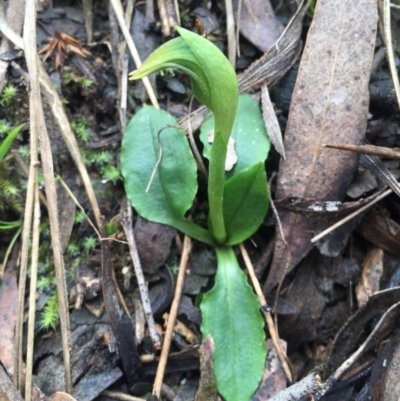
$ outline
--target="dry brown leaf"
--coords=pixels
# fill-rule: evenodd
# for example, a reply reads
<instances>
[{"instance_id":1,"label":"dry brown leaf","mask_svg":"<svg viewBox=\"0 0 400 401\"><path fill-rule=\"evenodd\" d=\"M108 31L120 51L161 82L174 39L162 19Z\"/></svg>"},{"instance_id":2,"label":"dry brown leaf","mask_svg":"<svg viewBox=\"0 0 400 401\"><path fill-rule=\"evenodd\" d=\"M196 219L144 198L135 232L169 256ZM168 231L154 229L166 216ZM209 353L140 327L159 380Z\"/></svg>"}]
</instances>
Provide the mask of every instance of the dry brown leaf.
<instances>
[{"instance_id":1,"label":"dry brown leaf","mask_svg":"<svg viewBox=\"0 0 400 401\"><path fill-rule=\"evenodd\" d=\"M265 52L269 50L275 43L284 30L284 26L282 24L276 17L270 2L266 0L252 0L246 1L242 0L235 0L233 3L235 18L238 14L238 8L240 8L240 19L237 24L240 30L240 33L248 40L262 51ZM240 1L242 1L241 7L239 7Z\"/></svg>"},{"instance_id":2,"label":"dry brown leaf","mask_svg":"<svg viewBox=\"0 0 400 401\"><path fill-rule=\"evenodd\" d=\"M292 196L311 198L322 201L337 201L343 199L356 166L356 156L349 153L324 148L323 143L340 143L361 144L367 125L368 101L368 85L374 49L377 26L377 5L375 0L333 2L329 0L321 0L317 4L312 24L309 31L292 99L285 137L285 145L286 159L281 161L277 187L276 198L280 199ZM290 271L311 249L310 241L315 231L321 228L318 222L290 213L281 213L282 227L290 249L289 253L279 234L276 238L274 256L266 287L267 293L272 290L286 271Z\"/></svg>"},{"instance_id":3,"label":"dry brown leaf","mask_svg":"<svg viewBox=\"0 0 400 401\"><path fill-rule=\"evenodd\" d=\"M380 290L380 279L382 275L383 271L383 259L384 253L382 249L374 247L367 254L363 262L363 268L361 278L361 280L356 287L356 295L358 306L361 307L365 305L372 294Z\"/></svg>"}]
</instances>

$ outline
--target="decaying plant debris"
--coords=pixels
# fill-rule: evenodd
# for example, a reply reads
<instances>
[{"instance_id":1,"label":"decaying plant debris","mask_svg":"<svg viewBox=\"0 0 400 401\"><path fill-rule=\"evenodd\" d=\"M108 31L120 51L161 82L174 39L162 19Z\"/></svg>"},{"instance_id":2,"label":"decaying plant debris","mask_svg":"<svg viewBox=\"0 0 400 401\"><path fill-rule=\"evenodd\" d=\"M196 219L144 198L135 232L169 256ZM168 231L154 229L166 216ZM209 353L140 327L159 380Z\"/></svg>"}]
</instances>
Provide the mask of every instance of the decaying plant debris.
<instances>
[{"instance_id":1,"label":"decaying plant debris","mask_svg":"<svg viewBox=\"0 0 400 401\"><path fill-rule=\"evenodd\" d=\"M231 258L237 259L259 297L260 319L265 318L267 357L258 390L253 390L252 401L307 399L337 401L398 399L400 270L399 231L400 222L398 137L400 118L396 69L399 7L386 0L341 1L236 1L166 0L135 2L130 0L68 1L0 0L0 259L0 362L0 398L8 401L23 399L106 401L111 399L197 401L219 400L238 401L240 392L222 391L215 348L222 341L202 334L201 298L214 286L221 254L232 245L209 224L208 207L207 183L213 123L208 110L194 98L190 81L179 69L135 83L127 82L128 73L137 69L148 56L177 35L175 23L213 42L235 66L240 94L238 113L250 106L263 113L274 145L265 163L268 180L264 188L271 195L271 209L250 239L232 248ZM131 118L143 112L150 103L173 116L174 125L154 135L153 178L162 167L163 151L173 153L172 138L188 139L196 156L198 185L190 211L183 216L202 229L203 242L187 238L171 227L147 221L128 207L121 171L121 143ZM249 329L237 309L231 313L243 350ZM260 152L264 145L237 140L231 143L234 167L244 145ZM248 114L234 130L259 129ZM217 321L222 318L221 310L202 310ZM255 367L250 363L247 368L235 363L238 375Z\"/></svg>"}]
</instances>

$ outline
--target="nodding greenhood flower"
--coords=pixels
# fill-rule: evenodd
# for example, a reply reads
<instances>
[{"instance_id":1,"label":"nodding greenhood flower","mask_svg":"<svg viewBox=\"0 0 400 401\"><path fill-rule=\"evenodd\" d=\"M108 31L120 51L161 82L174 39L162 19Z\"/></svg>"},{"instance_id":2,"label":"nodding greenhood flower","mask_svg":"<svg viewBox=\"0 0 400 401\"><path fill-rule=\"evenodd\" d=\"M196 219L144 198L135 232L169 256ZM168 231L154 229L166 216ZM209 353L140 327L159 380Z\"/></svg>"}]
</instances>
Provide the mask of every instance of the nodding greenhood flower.
<instances>
[{"instance_id":1,"label":"nodding greenhood flower","mask_svg":"<svg viewBox=\"0 0 400 401\"><path fill-rule=\"evenodd\" d=\"M139 69L130 74L130 80L136 80L164 69L179 69L187 73L191 78L195 97L212 111L216 118L223 118L224 124L224 134L229 137L236 111L238 98L238 85L235 72L228 60L216 46L206 39L181 27L175 27L181 36L171 40L160 47L149 56Z\"/></svg>"},{"instance_id":2,"label":"nodding greenhood flower","mask_svg":"<svg viewBox=\"0 0 400 401\"><path fill-rule=\"evenodd\" d=\"M210 154L208 191L210 214L210 229L218 243L223 243L226 239L226 232L222 210L223 202L223 189L225 177L224 169L228 142L236 112L238 100L238 84L234 69L220 50L213 44L204 38L183 28L175 27L181 36L166 43L152 53L139 69L130 74L130 80L136 80L164 69L181 69L191 77L195 97L212 111L215 119L214 140Z\"/></svg>"}]
</instances>

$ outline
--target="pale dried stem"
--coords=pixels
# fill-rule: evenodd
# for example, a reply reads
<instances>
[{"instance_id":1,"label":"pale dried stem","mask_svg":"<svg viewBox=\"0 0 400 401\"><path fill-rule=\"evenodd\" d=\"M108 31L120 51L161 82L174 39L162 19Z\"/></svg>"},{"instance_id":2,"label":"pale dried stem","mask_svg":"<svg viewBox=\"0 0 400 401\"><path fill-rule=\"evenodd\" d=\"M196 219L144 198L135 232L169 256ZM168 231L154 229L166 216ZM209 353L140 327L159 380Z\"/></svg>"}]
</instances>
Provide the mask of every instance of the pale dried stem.
<instances>
[{"instance_id":1,"label":"pale dried stem","mask_svg":"<svg viewBox=\"0 0 400 401\"><path fill-rule=\"evenodd\" d=\"M159 362L153 387L153 394L159 398L160 398L164 375L172 339L174 327L178 312L179 305L182 293L185 276L192 245L191 238L185 235L183 246L183 250L180 262L179 270L176 283L175 293L170 312L161 353Z\"/></svg>"},{"instance_id":2,"label":"pale dried stem","mask_svg":"<svg viewBox=\"0 0 400 401\"><path fill-rule=\"evenodd\" d=\"M37 179L38 158L37 153L38 145L37 130L31 130L30 141L30 157L31 157L28 181L25 203L22 236L22 244L20 268L18 290L18 315L16 323L15 332L14 360L13 375L13 381L18 390L22 390L23 350L23 331L25 300L26 278L29 255L32 222L33 216L34 194L34 186Z\"/></svg>"},{"instance_id":3,"label":"pale dried stem","mask_svg":"<svg viewBox=\"0 0 400 401\"><path fill-rule=\"evenodd\" d=\"M34 211L32 232L33 230L32 239L31 266L29 300L28 330L27 345L26 367L25 388L25 400L31 400L32 392L33 355L34 351L35 325L36 303L36 292L38 268L39 250L40 228L40 216L41 218L38 182L36 179L34 189Z\"/></svg>"},{"instance_id":4,"label":"pale dried stem","mask_svg":"<svg viewBox=\"0 0 400 401\"><path fill-rule=\"evenodd\" d=\"M106 397L122 401L146 401L145 399L137 397L124 393L115 391L105 390L99 395L102 395Z\"/></svg>"},{"instance_id":5,"label":"pale dried stem","mask_svg":"<svg viewBox=\"0 0 400 401\"><path fill-rule=\"evenodd\" d=\"M397 71L396 64L394 56L394 51L392 42L391 21L391 11L390 0L380 0L378 1L380 16L380 31L384 44L385 44L387 57L390 71L394 86L395 92L399 107L400 107L400 84Z\"/></svg>"},{"instance_id":6,"label":"pale dried stem","mask_svg":"<svg viewBox=\"0 0 400 401\"><path fill-rule=\"evenodd\" d=\"M292 376L290 367L290 363L284 351L281 346L278 334L272 317L267 307L267 303L258 280L255 273L254 268L247 251L243 243L240 243L239 247L249 275L251 281L254 289L259 300L262 312L268 327L269 332L273 343L276 349L286 375L289 381L292 381Z\"/></svg>"},{"instance_id":7,"label":"pale dried stem","mask_svg":"<svg viewBox=\"0 0 400 401\"><path fill-rule=\"evenodd\" d=\"M125 132L126 126L126 119L127 103L128 81L128 62L129 60L127 55L123 54L121 57L121 66L122 70L121 75L121 89L120 112L120 120L121 128L122 132Z\"/></svg>"},{"instance_id":8,"label":"pale dried stem","mask_svg":"<svg viewBox=\"0 0 400 401\"><path fill-rule=\"evenodd\" d=\"M112 6L116 17L123 35L125 39L136 66L138 69L142 64L139 54L135 45L128 29L125 23L122 6L120 0L109 0ZM159 108L159 105L153 89L149 80L148 77L144 77L143 82L149 96L150 100L154 107Z\"/></svg>"},{"instance_id":9,"label":"pale dried stem","mask_svg":"<svg viewBox=\"0 0 400 401\"><path fill-rule=\"evenodd\" d=\"M236 42L235 25L233 9L232 0L225 0L226 22L227 28L228 50L228 58L233 67L235 68L236 62Z\"/></svg>"}]
</instances>

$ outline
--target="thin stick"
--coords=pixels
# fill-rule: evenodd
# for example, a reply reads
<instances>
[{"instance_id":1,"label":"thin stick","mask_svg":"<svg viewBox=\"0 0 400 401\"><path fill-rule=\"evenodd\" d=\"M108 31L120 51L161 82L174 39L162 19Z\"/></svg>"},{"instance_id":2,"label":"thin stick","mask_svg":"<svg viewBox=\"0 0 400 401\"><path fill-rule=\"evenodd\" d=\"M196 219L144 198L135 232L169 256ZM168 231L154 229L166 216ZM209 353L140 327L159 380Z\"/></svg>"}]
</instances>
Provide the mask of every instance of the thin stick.
<instances>
[{"instance_id":1,"label":"thin stick","mask_svg":"<svg viewBox=\"0 0 400 401\"><path fill-rule=\"evenodd\" d=\"M233 67L235 68L236 62L236 42L235 25L233 9L232 0L225 0L226 22L227 27L228 47L228 58Z\"/></svg>"},{"instance_id":2,"label":"thin stick","mask_svg":"<svg viewBox=\"0 0 400 401\"><path fill-rule=\"evenodd\" d=\"M35 327L36 299L37 276L38 272L39 247L40 231L40 217L41 219L40 209L39 192L38 183L36 180L34 191L34 208L32 244L31 265L30 287L29 296L29 306L28 329L27 347L26 366L25 391L25 400L31 400L32 390L33 357L34 349Z\"/></svg>"},{"instance_id":3,"label":"thin stick","mask_svg":"<svg viewBox=\"0 0 400 401\"><path fill-rule=\"evenodd\" d=\"M63 177L59 176L57 178L73 201L74 201L75 205L79 208L84 216L95 232L101 242L102 239L100 233L94 224L85 212L85 210L84 209L75 196L68 186L62 178Z\"/></svg>"},{"instance_id":4,"label":"thin stick","mask_svg":"<svg viewBox=\"0 0 400 401\"><path fill-rule=\"evenodd\" d=\"M125 23L122 6L120 0L109 0L112 6L121 30L123 35L125 39L136 66L138 69L142 64L139 54L135 45L128 29ZM159 105L153 89L149 80L148 77L144 77L143 82L148 94L151 101L154 107L159 108Z\"/></svg>"},{"instance_id":5,"label":"thin stick","mask_svg":"<svg viewBox=\"0 0 400 401\"><path fill-rule=\"evenodd\" d=\"M271 336L272 341L276 349L286 375L289 381L292 381L292 375L290 367L290 363L286 355L281 346L274 322L268 307L267 302L264 295L258 280L255 274L253 265L250 259L247 250L242 242L239 246L242 256L249 274L250 279L252 284L260 303L261 309L268 327L269 332Z\"/></svg>"},{"instance_id":6,"label":"thin stick","mask_svg":"<svg viewBox=\"0 0 400 401\"><path fill-rule=\"evenodd\" d=\"M99 395L101 395L118 400L123 401L146 401L145 399L136 397L129 394L124 393L115 391L105 390Z\"/></svg>"},{"instance_id":7,"label":"thin stick","mask_svg":"<svg viewBox=\"0 0 400 401\"><path fill-rule=\"evenodd\" d=\"M132 227L133 224L132 219L132 210L130 205L128 204L121 217L121 221L128 243L131 257L139 287L143 307L149 329L150 336L152 340L154 349L159 349L161 345L160 339L156 330L154 319L148 293L148 287L144 277L138 252Z\"/></svg>"},{"instance_id":8,"label":"thin stick","mask_svg":"<svg viewBox=\"0 0 400 401\"><path fill-rule=\"evenodd\" d=\"M336 229L355 217L369 208L373 205L392 193L393 191L389 189L383 193L379 196L370 202L369 204L365 205L359 209L347 216L333 225L312 238L311 241L313 244Z\"/></svg>"},{"instance_id":9,"label":"thin stick","mask_svg":"<svg viewBox=\"0 0 400 401\"><path fill-rule=\"evenodd\" d=\"M316 374L311 374L307 376L300 381L277 394L277 395L269 399L268 401L294 401L302 399L314 399L309 396L314 394L322 388L322 384L320 376Z\"/></svg>"},{"instance_id":10,"label":"thin stick","mask_svg":"<svg viewBox=\"0 0 400 401\"><path fill-rule=\"evenodd\" d=\"M183 246L183 250L178 273L174 297L171 308L165 334L163 345L157 370L153 388L153 394L159 398L161 395L161 389L169 352L171 344L173 332L180 302L187 266L192 245L190 237L185 236Z\"/></svg>"},{"instance_id":11,"label":"thin stick","mask_svg":"<svg viewBox=\"0 0 400 401\"><path fill-rule=\"evenodd\" d=\"M121 78L121 89L120 112L120 120L121 128L122 132L125 132L126 126L126 120L127 102L128 80L128 62L129 60L127 55L123 54L121 58L122 60L121 65L122 69Z\"/></svg>"},{"instance_id":12,"label":"thin stick","mask_svg":"<svg viewBox=\"0 0 400 401\"><path fill-rule=\"evenodd\" d=\"M23 363L22 359L23 355L23 330L25 302L26 278L29 254L30 242L30 236L33 216L34 194L34 186L37 179L37 171L38 163L37 158L38 140L36 130L31 130L30 139L30 150L31 158L28 182L26 194L24 218L23 222L20 270L18 287L19 291L18 298L18 316L15 329L14 364L14 371L13 380L14 384L18 390L22 390L22 369ZM0 8L3 6L0 3Z\"/></svg>"},{"instance_id":13,"label":"thin stick","mask_svg":"<svg viewBox=\"0 0 400 401\"><path fill-rule=\"evenodd\" d=\"M180 26L181 24L180 12L179 8L179 4L178 0L174 0L175 13L177 18L177 25Z\"/></svg>"},{"instance_id":14,"label":"thin stick","mask_svg":"<svg viewBox=\"0 0 400 401\"><path fill-rule=\"evenodd\" d=\"M240 49L240 45L239 41L241 16L242 4L242 0L239 0L238 3L237 9L236 28L236 48L237 56L239 57L241 56Z\"/></svg>"}]
</instances>

